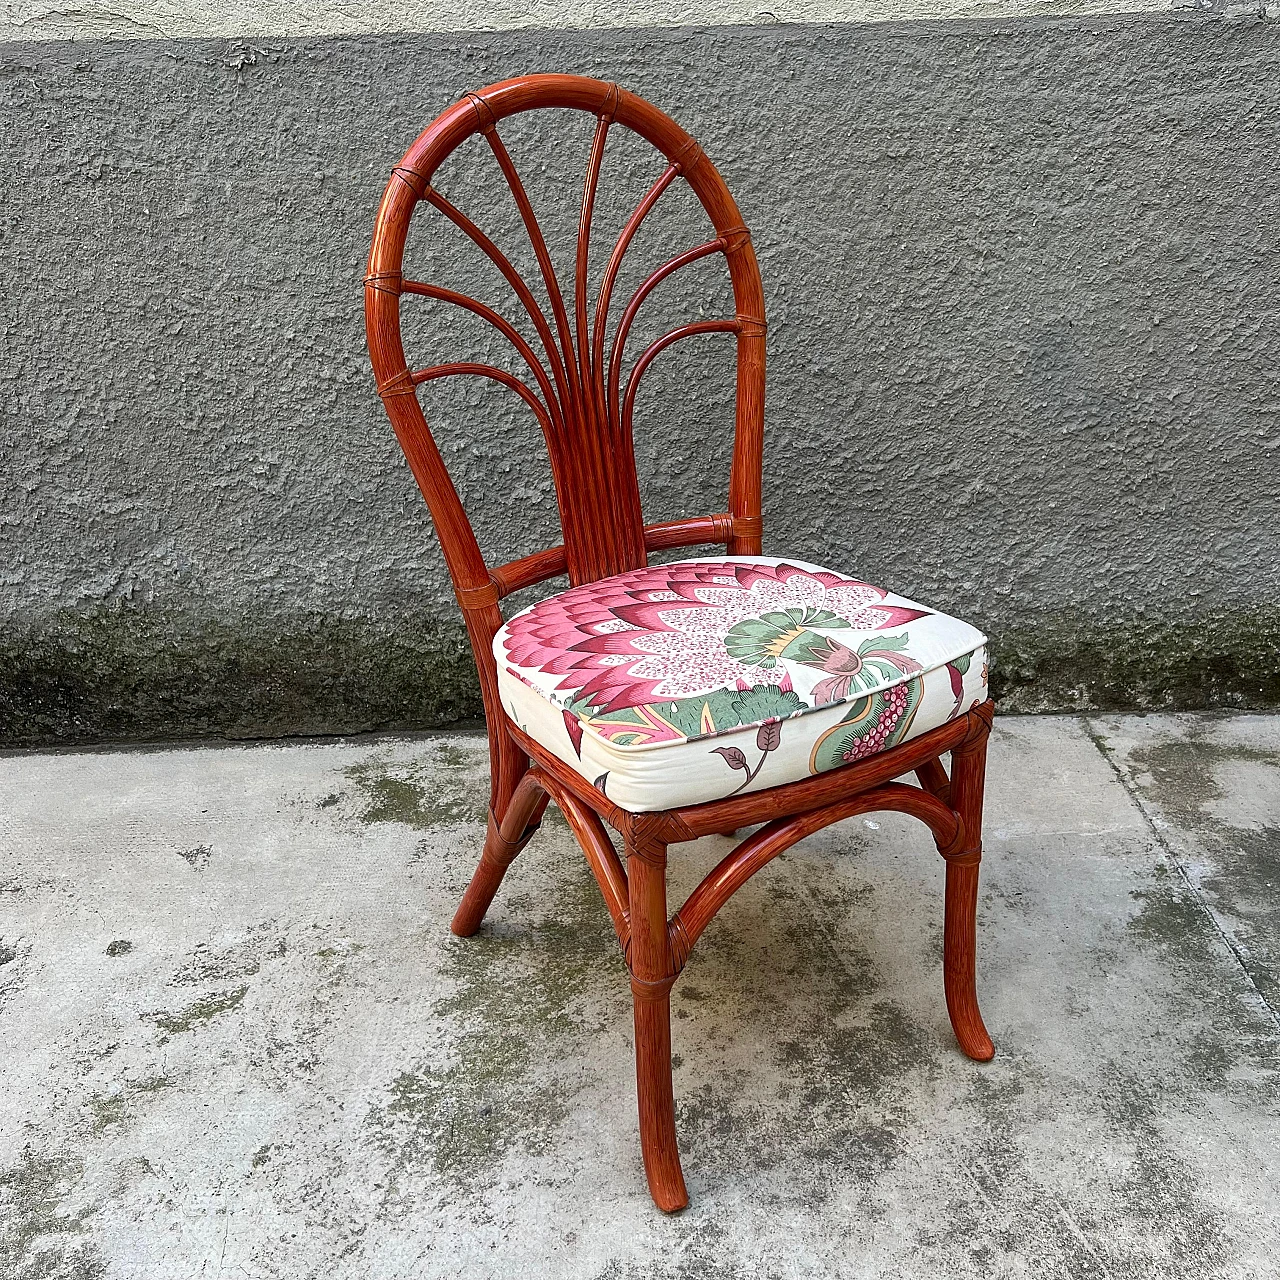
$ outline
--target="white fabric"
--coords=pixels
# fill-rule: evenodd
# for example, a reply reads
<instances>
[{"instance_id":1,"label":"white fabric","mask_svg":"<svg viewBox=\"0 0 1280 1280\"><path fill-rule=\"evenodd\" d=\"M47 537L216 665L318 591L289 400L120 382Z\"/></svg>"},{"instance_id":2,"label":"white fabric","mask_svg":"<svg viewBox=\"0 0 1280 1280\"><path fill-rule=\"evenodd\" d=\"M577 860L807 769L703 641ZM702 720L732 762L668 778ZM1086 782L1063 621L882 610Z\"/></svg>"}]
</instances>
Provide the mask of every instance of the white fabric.
<instances>
[{"instance_id":1,"label":"white fabric","mask_svg":"<svg viewBox=\"0 0 1280 1280\"><path fill-rule=\"evenodd\" d=\"M631 812L681 807L793 781L907 741L987 700L986 637L968 624L852 578L796 560L725 556L653 566L574 588L517 614L497 633L493 645L503 706L517 726Z\"/></svg>"}]
</instances>

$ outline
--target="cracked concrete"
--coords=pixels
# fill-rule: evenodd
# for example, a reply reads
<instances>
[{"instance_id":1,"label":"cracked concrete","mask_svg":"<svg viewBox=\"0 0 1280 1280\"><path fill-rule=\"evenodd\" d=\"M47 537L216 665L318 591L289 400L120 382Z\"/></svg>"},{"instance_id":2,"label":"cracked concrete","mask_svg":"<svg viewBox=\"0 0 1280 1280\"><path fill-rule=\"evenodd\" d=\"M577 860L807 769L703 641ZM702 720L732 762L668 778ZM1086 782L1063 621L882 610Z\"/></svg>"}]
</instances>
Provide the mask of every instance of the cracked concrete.
<instances>
[{"instance_id":1,"label":"cracked concrete","mask_svg":"<svg viewBox=\"0 0 1280 1280\"><path fill-rule=\"evenodd\" d=\"M667 1219L649 1205L636 1145L627 988L600 897L563 824L552 815L517 863L478 937L455 940L446 925L480 849L487 784L483 739L466 734L282 745L14 755L0 759L0 1024L7 1050L0 1106L0 1277L105 1277L760 1276L1274 1277L1280 1249L1280 930L1280 719L1257 716L1000 718L994 735L980 930L980 991L998 1057L982 1067L959 1055L947 1025L940 980L940 866L923 832L897 814L855 819L805 841L750 882L706 933L675 991L678 1118L693 1207ZM673 851L674 896L681 897L728 845L715 837Z\"/></svg>"}]
</instances>

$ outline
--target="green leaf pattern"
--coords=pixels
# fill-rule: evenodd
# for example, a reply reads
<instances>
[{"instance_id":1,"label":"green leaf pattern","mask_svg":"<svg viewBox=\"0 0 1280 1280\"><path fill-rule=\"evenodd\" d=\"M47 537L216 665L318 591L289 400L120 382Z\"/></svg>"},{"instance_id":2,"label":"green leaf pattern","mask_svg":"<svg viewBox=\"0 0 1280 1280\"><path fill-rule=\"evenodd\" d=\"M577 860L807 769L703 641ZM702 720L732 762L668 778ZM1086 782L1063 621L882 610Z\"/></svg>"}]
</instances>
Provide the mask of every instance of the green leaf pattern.
<instances>
[{"instance_id":1,"label":"green leaf pattern","mask_svg":"<svg viewBox=\"0 0 1280 1280\"><path fill-rule=\"evenodd\" d=\"M848 628L851 624L833 612L824 609L794 607L742 620L729 629L724 638L725 647L730 656L746 664L768 669L776 668L779 658L794 656L786 651L788 644L783 642L790 637L790 644L801 638L808 628Z\"/></svg>"},{"instance_id":2,"label":"green leaf pattern","mask_svg":"<svg viewBox=\"0 0 1280 1280\"><path fill-rule=\"evenodd\" d=\"M768 719L786 719L809 706L793 691L780 689L777 685L761 684L746 690L721 689L705 695L649 704L644 710L668 723L686 738L693 741L717 735L733 728L760 723ZM587 699L577 698L564 707L570 713L610 727L609 739L616 744L624 746L647 739L648 722L637 708L624 708L613 712L595 713ZM613 726L636 725L637 734L630 737Z\"/></svg>"}]
</instances>

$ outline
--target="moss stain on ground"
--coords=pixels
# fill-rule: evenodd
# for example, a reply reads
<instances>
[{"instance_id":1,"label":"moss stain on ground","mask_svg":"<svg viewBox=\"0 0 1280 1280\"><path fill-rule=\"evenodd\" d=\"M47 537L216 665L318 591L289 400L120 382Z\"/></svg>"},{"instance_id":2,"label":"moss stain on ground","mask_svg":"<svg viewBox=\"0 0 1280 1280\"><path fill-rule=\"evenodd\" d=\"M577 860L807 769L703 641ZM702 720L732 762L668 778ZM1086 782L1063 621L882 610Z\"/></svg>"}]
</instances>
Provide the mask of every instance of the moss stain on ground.
<instances>
[{"instance_id":1,"label":"moss stain on ground","mask_svg":"<svg viewBox=\"0 0 1280 1280\"><path fill-rule=\"evenodd\" d=\"M229 943L219 944L208 941L197 943L189 960L175 972L172 981L174 985L208 985L257 975L263 963L272 959L282 959L287 953L286 939L278 934L276 921L265 921L247 927L241 936Z\"/></svg>"},{"instance_id":2,"label":"moss stain on ground","mask_svg":"<svg viewBox=\"0 0 1280 1280\"><path fill-rule=\"evenodd\" d=\"M246 983L228 992L210 994L192 1002L177 1012L153 1012L140 1015L144 1020L152 1021L156 1027L167 1034L176 1034L197 1029L215 1018L240 1006L249 989Z\"/></svg>"},{"instance_id":3,"label":"moss stain on ground","mask_svg":"<svg viewBox=\"0 0 1280 1280\"><path fill-rule=\"evenodd\" d=\"M9 998L22 987L24 980L25 961L31 947L30 943L20 939L7 940L0 938L0 1009L2 1009Z\"/></svg>"},{"instance_id":4,"label":"moss stain on ground","mask_svg":"<svg viewBox=\"0 0 1280 1280\"><path fill-rule=\"evenodd\" d=\"M355 785L359 798L358 820L367 825L395 821L423 831L442 825L486 820L488 808L488 771L487 744L479 739L473 747L438 741L425 747L422 759L407 763L394 761L382 753L344 770L344 776ZM328 797L319 804L327 807Z\"/></svg>"},{"instance_id":5,"label":"moss stain on ground","mask_svg":"<svg viewBox=\"0 0 1280 1280\"><path fill-rule=\"evenodd\" d=\"M555 884L552 914L532 919L537 908L529 901L511 897L475 938L451 941L441 973L452 993L434 1004L432 1014L455 1028L447 1060L425 1059L406 1064L391 1080L385 1100L371 1109L366 1120L391 1166L383 1196L387 1213L402 1212L413 1199L413 1183L423 1170L465 1195L480 1195L497 1180L504 1157L512 1151L533 1157L547 1149L582 1088L593 1038L628 1021L629 999L622 962L598 889L576 849L558 839L547 847Z\"/></svg>"},{"instance_id":6,"label":"moss stain on ground","mask_svg":"<svg viewBox=\"0 0 1280 1280\"><path fill-rule=\"evenodd\" d=\"M13 1166L0 1171L0 1275L6 1280L98 1280L106 1274L105 1262L94 1245L83 1238L92 1210L63 1211L62 1206L83 1176L83 1164L76 1158L40 1153L27 1146Z\"/></svg>"},{"instance_id":7,"label":"moss stain on ground","mask_svg":"<svg viewBox=\"0 0 1280 1280\"><path fill-rule=\"evenodd\" d=\"M172 1083L166 1076L155 1076L143 1080L123 1082L116 1093L94 1095L88 1099L87 1105L90 1116L90 1128L95 1135L101 1135L110 1128L131 1118L136 1114L139 1102L147 1097L170 1087Z\"/></svg>"},{"instance_id":8,"label":"moss stain on ground","mask_svg":"<svg viewBox=\"0 0 1280 1280\"><path fill-rule=\"evenodd\" d=\"M1195 838L1207 857L1197 858L1195 890L1170 868L1158 867L1153 883L1133 894L1141 905L1128 927L1145 945L1157 947L1195 972L1212 974L1222 965L1227 944L1217 931L1221 925L1229 936L1232 953L1274 1015L1280 1015L1280 824L1236 826L1213 814L1215 803L1227 799L1221 779L1238 772L1241 765L1280 770L1280 755L1211 738L1213 720L1180 726L1178 736L1133 748L1124 764L1138 791ZM1223 1039L1217 1048L1202 1042L1196 1050L1209 1075L1224 1080L1242 1060L1251 1060L1271 1073L1280 1068L1280 1048L1263 1033L1240 1002L1206 986L1204 997L1215 1005Z\"/></svg>"}]
</instances>

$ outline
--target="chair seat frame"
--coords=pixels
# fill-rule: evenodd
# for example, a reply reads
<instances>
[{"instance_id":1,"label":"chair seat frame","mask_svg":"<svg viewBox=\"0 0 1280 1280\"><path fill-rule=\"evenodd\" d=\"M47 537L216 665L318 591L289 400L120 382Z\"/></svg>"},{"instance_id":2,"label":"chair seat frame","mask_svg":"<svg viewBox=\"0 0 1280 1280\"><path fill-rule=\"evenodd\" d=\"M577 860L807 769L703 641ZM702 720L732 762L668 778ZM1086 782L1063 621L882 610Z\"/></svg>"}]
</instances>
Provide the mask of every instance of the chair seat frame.
<instances>
[{"instance_id":1,"label":"chair seat frame","mask_svg":"<svg viewBox=\"0 0 1280 1280\"><path fill-rule=\"evenodd\" d=\"M979 1012L975 987L976 914L986 752L994 708L990 701L883 753L787 784L691 806L638 814L623 809L510 720L500 703L492 642L504 620L498 603L512 592L566 573L574 586L643 566L650 551L722 543L732 555L760 555L765 323L762 288L749 234L721 176L690 136L654 106L615 85L578 76L538 75L506 81L465 97L432 122L394 169L380 206L365 282L367 334L379 394L432 514L471 640L486 712L491 764L490 808L482 856L450 926L459 937L476 933L511 864L533 836L550 801L561 810L599 885L629 971L633 998L639 1127L644 1166L653 1200L668 1213L689 1203L677 1143L671 1061L670 993L698 939L727 900L770 861L807 835L856 814L894 809L924 822L945 862L943 977L947 1010L961 1049L978 1061L995 1053ZM537 417L548 445L565 543L493 568L486 564L417 399L417 387L454 374L485 377L516 392ZM734 451L727 513L653 524L642 519L630 426L640 379L660 353L682 339L713 333L734 334L738 349ZM509 115L543 106L591 111L597 118L582 201L573 299L577 341L537 220L496 126ZM431 183L442 160L473 133L483 134L509 185L535 252L554 314L548 322L508 257ZM509 321L472 297L405 277L402 260L410 218L419 203L432 206L479 245L511 286L537 332L547 364ZM624 227L605 271L592 324L587 303L587 255L594 201L608 130L616 121L649 140L669 162ZM401 343L399 306L404 295L420 295L467 309L505 335L534 376L534 388L495 366L461 362L410 371ZM624 309L610 347L607 325L610 294L623 256L645 217L678 176L691 185L715 227L716 237L675 257L646 278ZM626 334L649 293L677 270L714 253L724 255L734 290L735 316L679 327L655 341L635 360L624 390L621 375ZM714 833L731 834L755 826L669 916L666 877L669 846ZM608 828L621 838L621 857Z\"/></svg>"}]
</instances>

